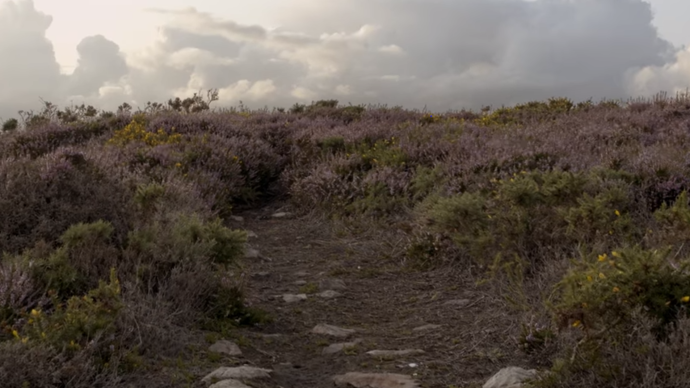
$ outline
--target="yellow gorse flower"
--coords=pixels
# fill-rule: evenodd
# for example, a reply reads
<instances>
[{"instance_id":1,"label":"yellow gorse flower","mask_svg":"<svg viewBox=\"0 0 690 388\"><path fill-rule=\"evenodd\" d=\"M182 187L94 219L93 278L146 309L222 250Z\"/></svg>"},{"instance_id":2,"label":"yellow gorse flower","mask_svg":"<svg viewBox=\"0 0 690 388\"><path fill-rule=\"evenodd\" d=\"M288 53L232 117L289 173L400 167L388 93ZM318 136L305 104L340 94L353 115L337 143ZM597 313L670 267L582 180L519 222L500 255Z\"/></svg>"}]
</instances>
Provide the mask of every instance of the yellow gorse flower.
<instances>
[{"instance_id":1,"label":"yellow gorse flower","mask_svg":"<svg viewBox=\"0 0 690 388\"><path fill-rule=\"evenodd\" d=\"M621 257L620 253L616 251L612 251L612 256L619 258Z\"/></svg>"},{"instance_id":2,"label":"yellow gorse flower","mask_svg":"<svg viewBox=\"0 0 690 388\"><path fill-rule=\"evenodd\" d=\"M606 253L603 254L599 255L598 256L598 261L601 262L605 261L608 257Z\"/></svg>"},{"instance_id":3,"label":"yellow gorse flower","mask_svg":"<svg viewBox=\"0 0 690 388\"><path fill-rule=\"evenodd\" d=\"M681 298L681 302L685 303L690 302L690 296L685 296Z\"/></svg>"},{"instance_id":4,"label":"yellow gorse flower","mask_svg":"<svg viewBox=\"0 0 690 388\"><path fill-rule=\"evenodd\" d=\"M621 214L620 213L618 210L615 210L615 215L619 217L620 217Z\"/></svg>"},{"instance_id":5,"label":"yellow gorse flower","mask_svg":"<svg viewBox=\"0 0 690 388\"><path fill-rule=\"evenodd\" d=\"M572 327L577 327L581 325L581 321L579 320L575 320L577 321L573 322Z\"/></svg>"}]
</instances>

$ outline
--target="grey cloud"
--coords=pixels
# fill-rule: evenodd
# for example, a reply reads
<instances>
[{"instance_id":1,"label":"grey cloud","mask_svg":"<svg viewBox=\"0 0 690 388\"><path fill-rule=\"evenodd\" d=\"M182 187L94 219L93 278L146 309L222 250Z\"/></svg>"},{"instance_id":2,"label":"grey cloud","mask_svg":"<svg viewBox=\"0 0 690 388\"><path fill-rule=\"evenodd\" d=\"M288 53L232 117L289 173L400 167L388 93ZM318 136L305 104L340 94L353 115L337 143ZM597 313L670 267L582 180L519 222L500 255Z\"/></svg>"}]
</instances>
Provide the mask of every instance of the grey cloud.
<instances>
[{"instance_id":1,"label":"grey cloud","mask_svg":"<svg viewBox=\"0 0 690 388\"><path fill-rule=\"evenodd\" d=\"M100 87L107 82L115 82L128 73L128 68L124 58L121 54L118 45L108 40L101 35L88 37L83 39L76 48L79 54L78 64L74 72L69 78L69 91L72 95L76 94L78 95L87 96L97 92Z\"/></svg>"},{"instance_id":2,"label":"grey cloud","mask_svg":"<svg viewBox=\"0 0 690 388\"><path fill-rule=\"evenodd\" d=\"M660 38L652 24L650 5L640 0L534 0L350 0L342 3L318 0L294 0L288 4L281 2L274 9L281 27L271 32L260 26L247 26L191 9L177 11L153 10L171 18L162 29L162 38L145 52L127 56L128 70L86 63L84 68L94 69L86 91L97 90L98 83L111 85L85 100L112 110L116 98L142 105L147 101L165 101L174 94L184 97L200 89L221 88L221 105L237 104L240 99L252 106L290 106L297 101L336 98L342 102L375 103L438 110L500 106L564 95L574 100L627 97L632 93L656 94L655 88L685 88L690 81L690 56ZM33 29L16 25L1 36L17 35L34 46L31 56L21 58L26 64L40 56L48 70L40 75L52 74L43 84L13 85L13 90L27 90L34 94L43 86L63 82L56 72L52 48L43 35L51 19L27 6L31 1L21 0L18 5L33 22ZM113 43L102 40L81 56L85 58L107 48L109 58L115 58L118 52ZM12 71L30 80L42 70L18 65ZM0 39L2 54L9 50L8 39ZM0 78L13 73L0 67ZM70 83L79 83L76 71Z\"/></svg>"},{"instance_id":3,"label":"grey cloud","mask_svg":"<svg viewBox=\"0 0 690 388\"><path fill-rule=\"evenodd\" d=\"M0 71L0 78L2 85L0 89L0 117L7 118L18 110L37 105L40 97L48 100L53 99L59 95L59 89L63 79L60 74L59 66L55 59L52 43L45 36L45 32L52 22L52 17L35 11L31 1L22 1L17 3L11 2L0 2Z\"/></svg>"}]
</instances>

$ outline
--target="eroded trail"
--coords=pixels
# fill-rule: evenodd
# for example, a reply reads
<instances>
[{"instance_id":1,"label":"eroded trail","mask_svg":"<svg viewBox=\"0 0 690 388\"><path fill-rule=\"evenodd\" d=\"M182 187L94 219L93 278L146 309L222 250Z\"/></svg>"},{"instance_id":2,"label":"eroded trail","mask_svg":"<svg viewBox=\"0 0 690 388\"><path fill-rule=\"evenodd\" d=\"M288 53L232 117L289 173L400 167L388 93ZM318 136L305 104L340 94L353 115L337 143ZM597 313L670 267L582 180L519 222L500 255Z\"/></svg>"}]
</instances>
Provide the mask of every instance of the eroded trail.
<instances>
[{"instance_id":1,"label":"eroded trail","mask_svg":"<svg viewBox=\"0 0 690 388\"><path fill-rule=\"evenodd\" d=\"M235 340L243 351L243 355L232 359L228 366L248 365L272 370L269 377L244 381L251 386L265 388L299 388L344 386L399 387L444 387L481 386L496 370L511 362L520 364L514 345L500 330L512 324L498 302L473 288L472 283L447 270L431 272L406 271L397 260L387 259L396 247L394 232L387 236L341 237L327 224L307 217L292 217L287 209L278 204L258 210L240 213L242 220L233 220L232 225L252 232L248 243L256 257L245 259L246 277L245 289L248 303L270 313L274 321L257 327L240 329ZM408 376L388 376L388 382L353 373L390 373ZM357 380L348 385L347 379Z\"/></svg>"}]
</instances>

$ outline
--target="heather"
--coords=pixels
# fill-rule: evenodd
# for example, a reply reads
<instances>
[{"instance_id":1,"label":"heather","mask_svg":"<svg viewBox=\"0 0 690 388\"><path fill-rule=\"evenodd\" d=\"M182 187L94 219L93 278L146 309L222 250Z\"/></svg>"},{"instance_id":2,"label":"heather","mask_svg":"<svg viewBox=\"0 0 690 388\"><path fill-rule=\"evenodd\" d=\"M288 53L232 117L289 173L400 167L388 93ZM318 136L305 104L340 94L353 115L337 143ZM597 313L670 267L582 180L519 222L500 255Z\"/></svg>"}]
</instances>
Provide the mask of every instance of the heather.
<instances>
[{"instance_id":1,"label":"heather","mask_svg":"<svg viewBox=\"0 0 690 388\"><path fill-rule=\"evenodd\" d=\"M228 227L227 219L238 209L254 208L269 201L286 198L297 210L330 220L355 234L395 228L404 232L404 246L399 247L399 264L417 272L441 267L460 268L482 286L505 299L524 325L507 329L532 364L552 371L535 384L542 387L595 385L655 387L675 386L685 379L690 283L688 272L690 209L686 190L690 189L690 99L687 94L642 100L575 103L563 98L492 110L432 113L377 106L340 106L334 99L280 110L210 109L213 93L206 102L198 97L152 105L135 112L125 104L116 112L98 112L85 106L60 110L47 102L44 111L5 124L0 139L0 243L3 254L0 270L0 317L3 327L0 379L16 386L104 386L138 380L152 369L157 356L176 356L187 340L200 332L229 333L235 326L258 323L266 317L242 301L241 265L247 233Z\"/></svg>"}]
</instances>

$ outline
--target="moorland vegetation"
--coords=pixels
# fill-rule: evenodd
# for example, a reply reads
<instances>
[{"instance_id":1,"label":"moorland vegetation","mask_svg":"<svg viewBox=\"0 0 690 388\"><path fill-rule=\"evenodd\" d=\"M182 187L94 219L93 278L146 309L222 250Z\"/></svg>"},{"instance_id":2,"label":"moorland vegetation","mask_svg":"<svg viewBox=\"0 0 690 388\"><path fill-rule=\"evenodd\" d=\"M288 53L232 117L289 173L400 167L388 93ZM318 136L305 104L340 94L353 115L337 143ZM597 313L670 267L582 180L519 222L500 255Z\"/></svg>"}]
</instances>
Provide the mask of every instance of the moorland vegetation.
<instances>
[{"instance_id":1,"label":"moorland vegetation","mask_svg":"<svg viewBox=\"0 0 690 388\"><path fill-rule=\"evenodd\" d=\"M174 361L189 337L202 333L227 333L239 325L251 325L271 318L243 302L240 259L244 256L246 232L229 228L225 220L237 209L255 207L278 198L290 201L296 209L350 225L355 231L395 226L406 231L408 240L400 259L411 270L422 271L445 266L466 269L476 280L507 300L523 321L518 345L533 364L552 371L533 383L537 387L595 386L680 387L690 381L690 201L690 94L659 95L649 100L579 102L558 98L492 110L431 113L379 106L340 106L335 99L284 109L210 108L218 93L209 90L208 95L149 104L136 112L125 103L114 113L83 106L61 109L47 102L42 112L22 112L21 118L3 121L0 147L0 380L12 387L93 387L141 381L162 356Z\"/></svg>"}]
</instances>

